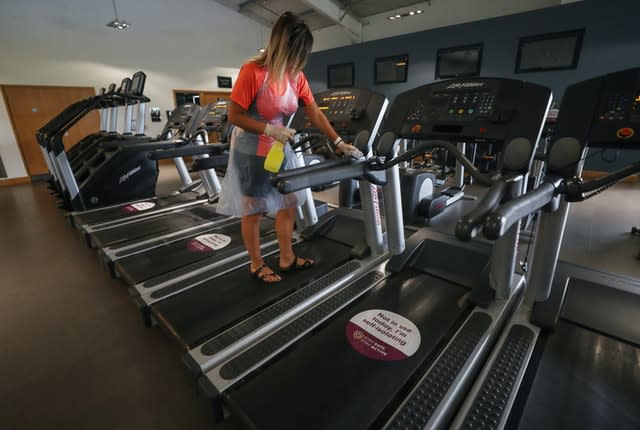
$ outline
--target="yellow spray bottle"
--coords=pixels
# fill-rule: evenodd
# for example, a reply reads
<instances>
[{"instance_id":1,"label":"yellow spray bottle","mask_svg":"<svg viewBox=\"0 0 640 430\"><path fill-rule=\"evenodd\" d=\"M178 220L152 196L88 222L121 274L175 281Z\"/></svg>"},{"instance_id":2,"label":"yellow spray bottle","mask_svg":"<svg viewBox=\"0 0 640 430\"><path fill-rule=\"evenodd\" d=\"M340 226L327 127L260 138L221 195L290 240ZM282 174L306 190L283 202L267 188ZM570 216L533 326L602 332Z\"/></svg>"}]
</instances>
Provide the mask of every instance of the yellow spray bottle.
<instances>
[{"instance_id":1,"label":"yellow spray bottle","mask_svg":"<svg viewBox=\"0 0 640 430\"><path fill-rule=\"evenodd\" d=\"M274 141L272 146L266 156L264 163L264 169L272 173L277 173L280 169L284 160L284 144L279 141Z\"/></svg>"}]
</instances>

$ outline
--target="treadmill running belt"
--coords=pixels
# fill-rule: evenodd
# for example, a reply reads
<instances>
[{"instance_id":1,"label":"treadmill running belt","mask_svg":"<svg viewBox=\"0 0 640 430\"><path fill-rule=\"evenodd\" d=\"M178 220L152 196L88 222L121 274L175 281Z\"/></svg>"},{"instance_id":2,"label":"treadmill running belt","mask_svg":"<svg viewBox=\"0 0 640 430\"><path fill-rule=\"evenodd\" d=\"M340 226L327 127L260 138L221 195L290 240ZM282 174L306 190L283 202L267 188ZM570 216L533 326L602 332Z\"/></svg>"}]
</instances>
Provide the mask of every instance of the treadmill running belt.
<instances>
[{"instance_id":1,"label":"treadmill running belt","mask_svg":"<svg viewBox=\"0 0 640 430\"><path fill-rule=\"evenodd\" d=\"M639 368L640 348L577 326L561 319L555 330L546 341L540 362L517 428L534 430L573 429L587 430L614 429L640 429L640 373Z\"/></svg>"},{"instance_id":2,"label":"treadmill running belt","mask_svg":"<svg viewBox=\"0 0 640 430\"><path fill-rule=\"evenodd\" d=\"M293 248L295 255L316 259L316 263L314 267L305 270L283 273L283 282L267 285L250 275L247 268L243 268L152 305L151 310L157 318L185 347L192 348L226 328L306 285L315 279L323 276L333 268L348 260L350 256L351 248L327 239L320 237L315 239L298 243ZM265 259L265 263L275 271L278 267L279 256L277 254Z\"/></svg>"},{"instance_id":3,"label":"treadmill running belt","mask_svg":"<svg viewBox=\"0 0 640 430\"><path fill-rule=\"evenodd\" d=\"M124 219L129 216L138 215L144 212L125 211L124 207L130 205L126 204L121 204L112 208L86 212L88 213L80 213L74 216L74 224L77 226L110 220L115 218ZM143 200L140 202L151 202L156 205L151 210L156 210L177 204L196 200L198 194L191 192L186 192L157 198Z\"/></svg>"},{"instance_id":4,"label":"treadmill running belt","mask_svg":"<svg viewBox=\"0 0 640 430\"><path fill-rule=\"evenodd\" d=\"M216 250L207 247L195 246L199 244L194 235L117 261L113 265L127 285L132 285L202 260L209 262L213 260L218 261L239 253L245 251L241 236L241 225L239 220L233 224L209 229L206 234L217 234L226 236L230 238L230 243L222 249ZM261 221L261 237L274 230L274 221L268 218Z\"/></svg>"},{"instance_id":5,"label":"treadmill running belt","mask_svg":"<svg viewBox=\"0 0 640 430\"><path fill-rule=\"evenodd\" d=\"M399 393L408 391L416 381L413 376L418 369L424 369L437 355L467 312L467 306L461 304L467 289L428 275L407 271L383 282L354 305L343 310L324 326L295 345L236 388L231 388L226 397L232 412L237 412L250 427L262 429L366 429L376 424L382 411L394 404L388 411L389 415L398 405L394 401ZM362 312L371 310L386 310L400 315L415 324L420 334L419 346L413 355L394 361L369 358L352 346L347 336L350 320Z\"/></svg>"},{"instance_id":6,"label":"treadmill running belt","mask_svg":"<svg viewBox=\"0 0 640 430\"><path fill-rule=\"evenodd\" d=\"M210 221L225 215L217 214L214 206L205 204L182 211L171 213L158 217L128 224L123 226L94 232L91 235L92 240L96 247L105 247L133 240L160 235L192 226L203 222Z\"/></svg>"}]
</instances>

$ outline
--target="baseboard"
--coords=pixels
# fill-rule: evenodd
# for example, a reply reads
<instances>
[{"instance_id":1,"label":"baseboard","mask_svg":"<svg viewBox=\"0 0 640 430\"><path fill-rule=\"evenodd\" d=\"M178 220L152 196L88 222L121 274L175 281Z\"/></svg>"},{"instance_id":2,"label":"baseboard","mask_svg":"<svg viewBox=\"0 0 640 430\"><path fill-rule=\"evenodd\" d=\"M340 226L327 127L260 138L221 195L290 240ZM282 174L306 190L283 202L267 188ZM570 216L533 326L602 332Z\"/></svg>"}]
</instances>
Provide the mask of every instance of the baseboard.
<instances>
[{"instance_id":1,"label":"baseboard","mask_svg":"<svg viewBox=\"0 0 640 430\"><path fill-rule=\"evenodd\" d=\"M27 184L31 183L31 179L27 176L23 177L21 177L4 179L0 179L0 186L7 186L18 185Z\"/></svg>"},{"instance_id":2,"label":"baseboard","mask_svg":"<svg viewBox=\"0 0 640 430\"><path fill-rule=\"evenodd\" d=\"M607 172L595 170L584 170L581 175L582 178L586 180L591 180L598 179L612 172ZM640 179L640 174L635 174L628 177L621 182L626 183L637 183Z\"/></svg>"},{"instance_id":3,"label":"baseboard","mask_svg":"<svg viewBox=\"0 0 640 430\"><path fill-rule=\"evenodd\" d=\"M174 165L174 163L173 159L162 159L157 162L161 165ZM191 156L187 156L189 157L183 157L184 160L187 165L188 165L193 161Z\"/></svg>"}]
</instances>

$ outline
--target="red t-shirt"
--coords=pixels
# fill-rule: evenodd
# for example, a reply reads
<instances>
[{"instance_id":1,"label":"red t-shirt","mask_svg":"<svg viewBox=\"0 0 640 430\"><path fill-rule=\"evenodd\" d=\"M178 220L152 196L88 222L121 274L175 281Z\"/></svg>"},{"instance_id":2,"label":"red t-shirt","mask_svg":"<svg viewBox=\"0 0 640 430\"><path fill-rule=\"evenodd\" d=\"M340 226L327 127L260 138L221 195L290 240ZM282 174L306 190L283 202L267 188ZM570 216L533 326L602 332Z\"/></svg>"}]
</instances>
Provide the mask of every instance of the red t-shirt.
<instances>
[{"instance_id":1,"label":"red t-shirt","mask_svg":"<svg viewBox=\"0 0 640 430\"><path fill-rule=\"evenodd\" d=\"M239 105L247 111L254 101L259 90L262 86L267 73L267 69L252 62L243 64L232 90L231 96L231 100ZM315 103L314 98L305 75L302 72L298 74L297 82L294 82L294 89L297 93L299 99L305 107Z\"/></svg>"}]
</instances>

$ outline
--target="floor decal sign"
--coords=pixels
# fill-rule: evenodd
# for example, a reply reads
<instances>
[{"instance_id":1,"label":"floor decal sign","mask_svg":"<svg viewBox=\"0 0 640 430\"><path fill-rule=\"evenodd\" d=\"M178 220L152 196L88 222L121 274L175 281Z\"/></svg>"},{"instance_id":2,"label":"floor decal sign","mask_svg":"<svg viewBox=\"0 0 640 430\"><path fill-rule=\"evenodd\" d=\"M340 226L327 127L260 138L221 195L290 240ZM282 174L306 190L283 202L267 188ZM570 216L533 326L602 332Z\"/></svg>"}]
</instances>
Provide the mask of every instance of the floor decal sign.
<instances>
[{"instance_id":1,"label":"floor decal sign","mask_svg":"<svg viewBox=\"0 0 640 430\"><path fill-rule=\"evenodd\" d=\"M420 332L413 322L398 314L387 310L374 309L362 312L351 318L346 327L346 335L350 344L357 352L370 359L386 361L393 361L405 359L411 356L418 350L421 340Z\"/></svg>"},{"instance_id":2,"label":"floor decal sign","mask_svg":"<svg viewBox=\"0 0 640 430\"><path fill-rule=\"evenodd\" d=\"M126 205L123 207L123 211L126 212L138 212L148 210L156 206L156 204L152 202L137 202L139 203L134 203Z\"/></svg>"},{"instance_id":3,"label":"floor decal sign","mask_svg":"<svg viewBox=\"0 0 640 430\"><path fill-rule=\"evenodd\" d=\"M231 237L225 235L219 234L208 234L206 235L202 235L195 238L188 242L187 247L190 251L197 252L209 252L216 251L223 248L227 246L231 243Z\"/></svg>"}]
</instances>

